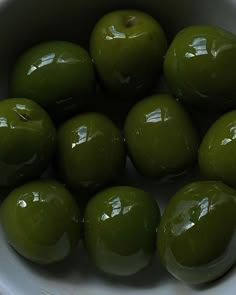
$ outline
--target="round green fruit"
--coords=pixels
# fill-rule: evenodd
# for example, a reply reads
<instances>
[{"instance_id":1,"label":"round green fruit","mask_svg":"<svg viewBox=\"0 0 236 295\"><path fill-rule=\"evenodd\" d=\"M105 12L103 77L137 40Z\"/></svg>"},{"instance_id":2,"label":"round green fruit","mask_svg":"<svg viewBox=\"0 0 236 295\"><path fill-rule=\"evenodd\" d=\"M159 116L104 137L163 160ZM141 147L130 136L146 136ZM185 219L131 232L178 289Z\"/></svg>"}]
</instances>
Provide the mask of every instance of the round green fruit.
<instances>
[{"instance_id":1,"label":"round green fruit","mask_svg":"<svg viewBox=\"0 0 236 295\"><path fill-rule=\"evenodd\" d=\"M163 264L169 272L177 278L191 284L200 284L212 281L222 276L235 264L236 260L235 244L236 238L236 191L221 182L215 181L203 181L189 184L177 192L170 201L165 210L158 231L158 247L161 260Z\"/></svg>"},{"instance_id":2,"label":"round green fruit","mask_svg":"<svg viewBox=\"0 0 236 295\"><path fill-rule=\"evenodd\" d=\"M132 275L147 266L155 251L156 230L160 219L160 212L156 201L147 193L139 189L131 187L112 187L96 194L89 202L85 211L84 224L85 244L91 259L99 269L107 273L122 276Z\"/></svg>"},{"instance_id":3,"label":"round green fruit","mask_svg":"<svg viewBox=\"0 0 236 295\"><path fill-rule=\"evenodd\" d=\"M55 181L37 181L29 183L17 188L9 194L3 203L1 209L1 222L7 238L11 246L20 254L26 258L36 263L43 264L51 264L65 259L73 250L79 241L80 233L80 213L76 203L70 193L62 185Z\"/></svg>"},{"instance_id":4,"label":"round green fruit","mask_svg":"<svg viewBox=\"0 0 236 295\"><path fill-rule=\"evenodd\" d=\"M77 190L83 187L94 189L104 185L116 179L121 173L125 165L125 160L126 156L122 137L119 131L113 123L113 122L103 115L98 113L87 113L85 114L76 116L62 125L58 132L58 155L57 155L59 166L62 176L67 184L72 188Z\"/></svg>"},{"instance_id":5,"label":"round green fruit","mask_svg":"<svg viewBox=\"0 0 236 295\"><path fill-rule=\"evenodd\" d=\"M92 95L95 87L95 80L92 62L87 52L81 46L69 42L57 41L52 41L39 44L29 49L18 58L12 72L11 79L11 95L17 97L27 97L35 101L47 109L55 117L65 116L83 108L86 104L87 99Z\"/></svg>"},{"instance_id":6,"label":"round green fruit","mask_svg":"<svg viewBox=\"0 0 236 295\"><path fill-rule=\"evenodd\" d=\"M182 106L177 102L170 95L156 95L146 98L139 102L132 108L127 117L125 124L125 137L129 153L134 164L140 173L148 177L156 178L171 173L182 172L197 158L198 140L198 135L188 115Z\"/></svg>"},{"instance_id":7,"label":"round green fruit","mask_svg":"<svg viewBox=\"0 0 236 295\"><path fill-rule=\"evenodd\" d=\"M192 26L184 29L178 33L169 48L166 55L164 65L164 72L170 88L174 95L186 103L192 105L211 109L216 108L222 110L227 108L236 106L236 35L219 28L212 26Z\"/></svg>"},{"instance_id":8,"label":"round green fruit","mask_svg":"<svg viewBox=\"0 0 236 295\"><path fill-rule=\"evenodd\" d=\"M40 176L50 163L55 145L56 132L51 120L46 112L36 103L28 99L13 98L0 101L0 182L0 186L15 186L23 183Z\"/></svg>"},{"instance_id":9,"label":"round green fruit","mask_svg":"<svg viewBox=\"0 0 236 295\"><path fill-rule=\"evenodd\" d=\"M138 96L145 95L147 91L157 83L162 67L163 57L167 48L167 43L165 35L159 24L154 18L147 14L136 10L119 10L107 14L98 21L92 33L90 44L90 51L100 78L103 85L109 92L123 96Z\"/></svg>"},{"instance_id":10,"label":"round green fruit","mask_svg":"<svg viewBox=\"0 0 236 295\"><path fill-rule=\"evenodd\" d=\"M236 111L232 111L225 114L216 121L210 128L206 134L200 146L199 153L199 163L200 169L203 175L209 179L214 179L221 180L229 185L236 187Z\"/></svg>"}]
</instances>

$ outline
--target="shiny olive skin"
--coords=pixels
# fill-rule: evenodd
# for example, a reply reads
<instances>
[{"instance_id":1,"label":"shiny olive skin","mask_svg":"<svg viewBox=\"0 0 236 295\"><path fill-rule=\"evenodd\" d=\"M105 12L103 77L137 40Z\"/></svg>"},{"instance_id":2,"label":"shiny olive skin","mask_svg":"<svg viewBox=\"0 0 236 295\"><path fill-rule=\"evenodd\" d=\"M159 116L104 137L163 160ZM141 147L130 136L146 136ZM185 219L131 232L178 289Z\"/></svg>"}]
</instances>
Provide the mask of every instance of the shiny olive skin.
<instances>
[{"instance_id":1,"label":"shiny olive skin","mask_svg":"<svg viewBox=\"0 0 236 295\"><path fill-rule=\"evenodd\" d=\"M66 116L84 107L88 98L92 95L95 87L95 80L93 67L91 59L85 49L76 44L63 41L52 41L38 44L24 52L18 59L15 64L12 71L10 87L12 96L21 97L27 97L35 101L47 109L54 117Z\"/></svg>"},{"instance_id":2,"label":"shiny olive skin","mask_svg":"<svg viewBox=\"0 0 236 295\"><path fill-rule=\"evenodd\" d=\"M230 187L218 181L203 181L189 184L178 191L172 198L166 208L162 217L158 232L158 248L161 260L163 264L169 272L177 278L191 284L200 284L212 281L224 275L236 262L236 191Z\"/></svg>"},{"instance_id":3,"label":"shiny olive skin","mask_svg":"<svg viewBox=\"0 0 236 295\"><path fill-rule=\"evenodd\" d=\"M236 187L236 121L236 111L232 111L225 114L218 119L210 128L206 134L200 146L199 153L199 164L200 170L205 177L209 179L214 179L221 180L225 183L234 187Z\"/></svg>"},{"instance_id":4,"label":"shiny olive skin","mask_svg":"<svg viewBox=\"0 0 236 295\"><path fill-rule=\"evenodd\" d=\"M29 183L17 188L8 195L1 207L1 222L7 238L11 246L20 254L33 262L41 264L51 264L65 259L74 249L78 243L80 236L80 213L76 203L71 194L66 190L64 186L53 180L46 180L44 181L37 181Z\"/></svg>"},{"instance_id":5,"label":"shiny olive skin","mask_svg":"<svg viewBox=\"0 0 236 295\"><path fill-rule=\"evenodd\" d=\"M98 113L84 113L86 114L79 115L71 119L62 125L58 132L58 144L57 142L58 151L57 155L59 167L63 178L70 187L76 190L82 187L87 188L92 190L96 188L104 185L116 179L123 171L125 164L125 151L122 137L119 130L116 127L106 116Z\"/></svg>"},{"instance_id":6,"label":"shiny olive skin","mask_svg":"<svg viewBox=\"0 0 236 295\"><path fill-rule=\"evenodd\" d=\"M236 37L235 35L220 28L204 25L206 26L192 26L184 29L178 33L170 46L167 52L164 63L164 72L170 88L175 96L188 104L200 107L206 108L223 110L227 108L236 106Z\"/></svg>"},{"instance_id":7,"label":"shiny olive skin","mask_svg":"<svg viewBox=\"0 0 236 295\"><path fill-rule=\"evenodd\" d=\"M16 186L40 176L50 163L55 146L56 132L52 122L47 113L37 104L29 99L17 98L13 98L0 101L0 182L0 186Z\"/></svg>"},{"instance_id":8,"label":"shiny olive skin","mask_svg":"<svg viewBox=\"0 0 236 295\"><path fill-rule=\"evenodd\" d=\"M155 95L144 99L139 102L132 108L127 117L124 130L128 150L133 162L140 173L148 177L156 178L164 175L183 171L197 158L198 140L198 135L188 115L182 106L169 95L164 94L162 95Z\"/></svg>"},{"instance_id":9,"label":"shiny olive skin","mask_svg":"<svg viewBox=\"0 0 236 295\"><path fill-rule=\"evenodd\" d=\"M96 194L89 202L85 211L84 222L85 246L92 260L98 269L110 274L122 276L126 276L134 274L148 265L155 251L156 231L160 217L160 211L155 199L150 196L150 194L145 192L140 189L132 187L110 187Z\"/></svg>"},{"instance_id":10,"label":"shiny olive skin","mask_svg":"<svg viewBox=\"0 0 236 295\"><path fill-rule=\"evenodd\" d=\"M118 10L104 15L97 23L92 33L90 43L90 52L95 64L97 72L104 87L111 93L123 96L132 97L146 95L146 92L156 84L162 68L163 58L167 48L167 43L164 31L156 20L146 13L134 10Z\"/></svg>"}]
</instances>

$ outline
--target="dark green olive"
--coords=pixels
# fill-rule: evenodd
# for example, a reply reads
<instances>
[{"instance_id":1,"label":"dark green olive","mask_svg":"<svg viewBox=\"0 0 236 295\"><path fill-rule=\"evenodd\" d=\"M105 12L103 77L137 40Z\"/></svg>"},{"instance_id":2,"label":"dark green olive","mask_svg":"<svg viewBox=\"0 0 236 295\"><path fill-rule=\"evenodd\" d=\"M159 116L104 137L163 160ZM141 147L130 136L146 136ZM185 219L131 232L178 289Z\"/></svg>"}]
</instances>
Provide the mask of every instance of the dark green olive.
<instances>
[{"instance_id":1,"label":"dark green olive","mask_svg":"<svg viewBox=\"0 0 236 295\"><path fill-rule=\"evenodd\" d=\"M66 183L73 189L79 189L82 187L91 188L93 189L104 185L114 180L119 177L125 166L125 151L121 134L114 124L104 115L97 113L87 113L85 114L76 116L62 125L58 132L58 160L61 173Z\"/></svg>"},{"instance_id":2,"label":"dark green olive","mask_svg":"<svg viewBox=\"0 0 236 295\"><path fill-rule=\"evenodd\" d=\"M49 164L51 160L55 145L56 132L51 120L46 112L36 103L28 99L14 98L16 99L7 99L0 101L0 182L0 186L15 186L23 183L38 177L42 174Z\"/></svg>"},{"instance_id":3,"label":"dark green olive","mask_svg":"<svg viewBox=\"0 0 236 295\"><path fill-rule=\"evenodd\" d=\"M110 93L120 95L121 97L125 96L132 97L146 95L146 92L155 86L159 78L162 67L163 57L167 48L167 43L165 34L159 23L151 16L143 12L135 10L117 10L109 13L103 16L97 23L92 33L90 43L90 51L93 59L100 79L103 85Z\"/></svg>"},{"instance_id":4,"label":"dark green olive","mask_svg":"<svg viewBox=\"0 0 236 295\"><path fill-rule=\"evenodd\" d=\"M169 48L166 55L164 65L164 71L170 88L174 95L185 103L196 106L212 109L216 108L220 110L227 108L236 106L236 35L219 28L212 26L200 26L198 25L185 28L177 34Z\"/></svg>"},{"instance_id":5,"label":"dark green olive","mask_svg":"<svg viewBox=\"0 0 236 295\"><path fill-rule=\"evenodd\" d=\"M199 284L208 282L217 279L227 272L236 262L236 191L219 181L203 181L189 184L182 188L172 197L165 210L158 231L158 247L160 256L163 263L167 270L177 278L191 284Z\"/></svg>"},{"instance_id":6,"label":"dark green olive","mask_svg":"<svg viewBox=\"0 0 236 295\"><path fill-rule=\"evenodd\" d=\"M206 134L200 146L199 153L199 163L200 169L202 173L206 178L211 179L216 179L221 180L231 186L236 187L236 111L231 111L218 119L210 128Z\"/></svg>"},{"instance_id":7,"label":"dark green olive","mask_svg":"<svg viewBox=\"0 0 236 295\"><path fill-rule=\"evenodd\" d=\"M146 98L139 102L132 108L127 117L125 124L125 136L128 150L135 165L139 172L148 177L156 178L171 173L181 172L190 166L197 157L198 144L199 144L197 133L192 123L190 118L184 108L169 95L161 94L163 95L156 95Z\"/></svg>"},{"instance_id":8,"label":"dark green olive","mask_svg":"<svg viewBox=\"0 0 236 295\"><path fill-rule=\"evenodd\" d=\"M34 100L48 110L57 119L62 116L67 116L80 110L86 106L88 98L93 94L95 86L95 80L92 62L87 52L81 46L69 42L59 41L52 41L39 44L29 49L20 56L16 62L11 77L11 95L18 97L26 97Z\"/></svg>"},{"instance_id":9,"label":"dark green olive","mask_svg":"<svg viewBox=\"0 0 236 295\"><path fill-rule=\"evenodd\" d=\"M85 212L84 222L85 244L89 254L92 260L99 269L107 273L122 276L127 276L135 273L147 266L151 259L155 251L156 230L160 219L160 212L156 201L147 193L139 189L132 187L111 187L95 195L89 202Z\"/></svg>"},{"instance_id":10,"label":"dark green olive","mask_svg":"<svg viewBox=\"0 0 236 295\"><path fill-rule=\"evenodd\" d=\"M19 253L26 258L36 263L43 264L49 264L63 260L73 251L79 240L80 234L80 213L76 203L70 193L62 185L55 181L35 181L19 187L12 191L4 201L1 207L1 222L7 238L11 246Z\"/></svg>"}]
</instances>

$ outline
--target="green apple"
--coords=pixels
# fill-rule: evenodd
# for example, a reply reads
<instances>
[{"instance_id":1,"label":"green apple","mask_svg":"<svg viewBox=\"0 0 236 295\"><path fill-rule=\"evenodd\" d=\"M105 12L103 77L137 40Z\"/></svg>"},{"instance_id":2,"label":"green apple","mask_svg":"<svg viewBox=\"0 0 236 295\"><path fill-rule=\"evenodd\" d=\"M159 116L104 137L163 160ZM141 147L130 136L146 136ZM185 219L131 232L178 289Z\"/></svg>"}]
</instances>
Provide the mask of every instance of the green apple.
<instances>
[{"instance_id":1,"label":"green apple","mask_svg":"<svg viewBox=\"0 0 236 295\"><path fill-rule=\"evenodd\" d=\"M1 100L0 103L0 182L0 186L15 186L40 176L47 167L50 162L55 142L55 129L51 120L46 112L37 104L29 99L18 98Z\"/></svg>"},{"instance_id":2,"label":"green apple","mask_svg":"<svg viewBox=\"0 0 236 295\"><path fill-rule=\"evenodd\" d=\"M90 43L90 51L96 67L98 74L103 85L109 92L122 95L139 96L146 94L147 91L154 86L158 79L162 66L163 57L167 48L167 43L164 31L156 20L146 13L134 10L119 10L107 14L98 21L92 33Z\"/></svg>"},{"instance_id":3,"label":"green apple","mask_svg":"<svg viewBox=\"0 0 236 295\"><path fill-rule=\"evenodd\" d=\"M10 85L11 91L11 96L18 97L26 97L35 101L48 110L55 117L68 116L76 111L84 108L88 100L93 93L95 86L95 80L93 67L91 58L85 49L74 43L61 41L52 41L39 44L25 51L17 60L12 72Z\"/></svg>"}]
</instances>

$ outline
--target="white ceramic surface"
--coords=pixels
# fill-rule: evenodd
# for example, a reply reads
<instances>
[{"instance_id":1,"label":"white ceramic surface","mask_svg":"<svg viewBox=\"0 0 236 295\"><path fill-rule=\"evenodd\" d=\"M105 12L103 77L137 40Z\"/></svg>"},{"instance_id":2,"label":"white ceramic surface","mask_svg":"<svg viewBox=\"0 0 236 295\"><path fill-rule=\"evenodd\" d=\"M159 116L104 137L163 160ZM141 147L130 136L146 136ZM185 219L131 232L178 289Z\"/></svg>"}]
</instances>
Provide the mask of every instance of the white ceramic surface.
<instances>
[{"instance_id":1,"label":"white ceramic surface","mask_svg":"<svg viewBox=\"0 0 236 295\"><path fill-rule=\"evenodd\" d=\"M15 56L29 46L41 40L54 39L62 39L71 40L86 46L91 29L98 18L106 12L115 8L135 8L145 10L158 18L169 35L173 36L176 31L186 25L203 23L219 25L236 33L236 0L144 0L84 0L0 0L0 97L5 97L7 93L7 84L8 70L14 61ZM216 282L200 288L187 286L171 277L160 265L158 259L146 270L130 278L114 278L103 275L96 271L89 261L82 247L78 248L77 254L64 263L51 267L42 267L31 264L16 254L7 244L3 237L2 231L0 229L0 295L134 295L206 295L236 295L236 269L231 270L225 277ZM153 183L141 179L130 164L128 164L127 178L129 184L138 185L152 192L157 198L163 209L166 202L177 188L197 176L194 171L182 177L180 182L164 183Z\"/></svg>"}]
</instances>

